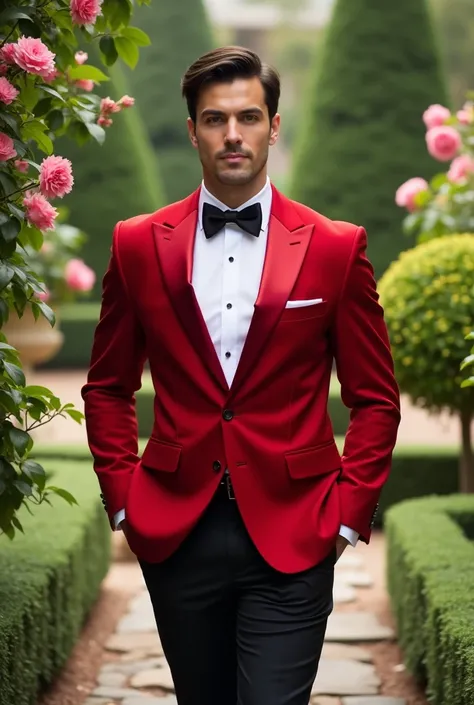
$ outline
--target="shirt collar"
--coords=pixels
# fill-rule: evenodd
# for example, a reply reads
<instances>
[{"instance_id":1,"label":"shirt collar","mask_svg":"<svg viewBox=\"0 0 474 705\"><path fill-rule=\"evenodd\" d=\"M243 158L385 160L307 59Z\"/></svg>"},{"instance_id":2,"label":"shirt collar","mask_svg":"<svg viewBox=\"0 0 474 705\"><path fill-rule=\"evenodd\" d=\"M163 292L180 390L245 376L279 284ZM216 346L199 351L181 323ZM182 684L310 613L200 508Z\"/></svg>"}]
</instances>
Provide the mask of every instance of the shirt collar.
<instances>
[{"instance_id":1,"label":"shirt collar","mask_svg":"<svg viewBox=\"0 0 474 705\"><path fill-rule=\"evenodd\" d=\"M272 200L272 192L270 179L268 176L267 181L261 191L240 206L237 210L241 210L258 202L260 203L262 210L262 224L261 229L264 230L268 227L270 216ZM227 205L222 202L209 192L202 181L199 200L198 219L199 228L202 230L202 212L204 203L208 203L224 210L230 209Z\"/></svg>"}]
</instances>

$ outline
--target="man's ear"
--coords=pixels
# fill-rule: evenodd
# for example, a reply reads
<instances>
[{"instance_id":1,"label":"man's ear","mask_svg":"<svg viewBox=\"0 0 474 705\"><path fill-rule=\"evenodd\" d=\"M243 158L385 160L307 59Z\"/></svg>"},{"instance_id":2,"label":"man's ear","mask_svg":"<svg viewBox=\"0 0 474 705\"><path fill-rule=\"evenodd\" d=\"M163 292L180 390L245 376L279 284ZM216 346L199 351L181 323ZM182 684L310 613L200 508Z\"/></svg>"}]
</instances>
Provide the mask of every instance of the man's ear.
<instances>
[{"instance_id":1,"label":"man's ear","mask_svg":"<svg viewBox=\"0 0 474 705\"><path fill-rule=\"evenodd\" d=\"M193 121L189 116L187 119L187 125L189 137L193 147L197 148L198 144L195 129L195 125Z\"/></svg>"},{"instance_id":2,"label":"man's ear","mask_svg":"<svg viewBox=\"0 0 474 705\"><path fill-rule=\"evenodd\" d=\"M272 120L271 125L269 144L272 146L275 144L279 136L281 119L279 114L277 113Z\"/></svg>"}]
</instances>

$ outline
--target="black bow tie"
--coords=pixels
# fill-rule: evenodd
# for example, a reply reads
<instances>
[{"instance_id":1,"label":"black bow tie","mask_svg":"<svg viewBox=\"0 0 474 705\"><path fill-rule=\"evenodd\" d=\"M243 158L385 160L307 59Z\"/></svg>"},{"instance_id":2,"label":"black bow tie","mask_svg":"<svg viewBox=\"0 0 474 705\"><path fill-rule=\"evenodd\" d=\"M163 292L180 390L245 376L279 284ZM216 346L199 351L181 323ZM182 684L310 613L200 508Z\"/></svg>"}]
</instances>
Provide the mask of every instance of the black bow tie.
<instances>
[{"instance_id":1,"label":"black bow tie","mask_svg":"<svg viewBox=\"0 0 474 705\"><path fill-rule=\"evenodd\" d=\"M260 203L256 203L241 210L242 211L230 210L224 211L217 207L205 202L203 206L202 220L206 238L210 238L218 232L228 223L234 223L247 232L258 237L261 229L262 219L262 212Z\"/></svg>"}]
</instances>

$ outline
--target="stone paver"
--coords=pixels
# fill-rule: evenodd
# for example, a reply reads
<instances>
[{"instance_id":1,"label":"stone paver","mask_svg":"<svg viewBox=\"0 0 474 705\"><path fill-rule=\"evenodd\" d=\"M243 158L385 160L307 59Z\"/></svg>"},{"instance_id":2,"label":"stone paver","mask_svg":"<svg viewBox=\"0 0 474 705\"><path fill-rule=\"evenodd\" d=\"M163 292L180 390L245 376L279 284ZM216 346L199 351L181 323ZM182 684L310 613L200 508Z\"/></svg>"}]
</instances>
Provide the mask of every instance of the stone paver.
<instances>
[{"instance_id":1,"label":"stone paver","mask_svg":"<svg viewBox=\"0 0 474 705\"><path fill-rule=\"evenodd\" d=\"M333 594L334 603L338 604L351 602L356 600L356 592L354 588L346 583L334 581L334 585Z\"/></svg>"},{"instance_id":2,"label":"stone paver","mask_svg":"<svg viewBox=\"0 0 474 705\"><path fill-rule=\"evenodd\" d=\"M106 645L107 650L119 652L127 652L140 651L147 652L151 655L161 656L163 653L158 634L155 629L155 632L135 633L130 634L128 633L114 634L108 641Z\"/></svg>"},{"instance_id":3,"label":"stone paver","mask_svg":"<svg viewBox=\"0 0 474 705\"><path fill-rule=\"evenodd\" d=\"M369 651L360 647L349 644L330 642L326 642L323 647L322 653L321 657L325 659L334 659L343 660L348 659L370 663L373 660Z\"/></svg>"},{"instance_id":4,"label":"stone paver","mask_svg":"<svg viewBox=\"0 0 474 705\"><path fill-rule=\"evenodd\" d=\"M111 705L111 700L108 698L91 697L87 699L83 705Z\"/></svg>"},{"instance_id":5,"label":"stone paver","mask_svg":"<svg viewBox=\"0 0 474 705\"><path fill-rule=\"evenodd\" d=\"M143 633L156 633L156 624L153 615L149 615L145 613L137 612L133 612L122 619L117 626L117 632L120 634Z\"/></svg>"},{"instance_id":6,"label":"stone paver","mask_svg":"<svg viewBox=\"0 0 474 705\"><path fill-rule=\"evenodd\" d=\"M346 642L366 642L393 639L395 634L392 629L381 624L378 620L375 614L368 612L340 612L334 611L329 617L326 635L326 641Z\"/></svg>"},{"instance_id":7,"label":"stone paver","mask_svg":"<svg viewBox=\"0 0 474 705\"><path fill-rule=\"evenodd\" d=\"M147 659L137 660L129 662L122 659L105 665L102 668L101 673L107 674L108 673L115 673L122 674L125 676L131 676L141 671L149 670L158 667L161 662L161 658L159 657Z\"/></svg>"},{"instance_id":8,"label":"stone paver","mask_svg":"<svg viewBox=\"0 0 474 705\"><path fill-rule=\"evenodd\" d=\"M351 570L346 570L335 573L335 584L340 583L348 585L355 587L365 587L365 588L373 586L373 581L371 577L368 573L358 570L355 571Z\"/></svg>"},{"instance_id":9,"label":"stone paver","mask_svg":"<svg viewBox=\"0 0 474 705\"><path fill-rule=\"evenodd\" d=\"M352 551L346 550L339 559L336 564L336 568L335 569L336 575L342 570L364 568L364 563L362 557L358 555Z\"/></svg>"},{"instance_id":10,"label":"stone paver","mask_svg":"<svg viewBox=\"0 0 474 705\"><path fill-rule=\"evenodd\" d=\"M354 697L350 696L352 697L343 698L342 705L407 705L406 700L404 699L389 697L382 696L368 697Z\"/></svg>"},{"instance_id":11,"label":"stone paver","mask_svg":"<svg viewBox=\"0 0 474 705\"><path fill-rule=\"evenodd\" d=\"M152 688L156 687L166 690L174 690L173 681L169 667L164 657L160 666L161 667L138 672L130 680L130 686L137 688Z\"/></svg>"},{"instance_id":12,"label":"stone paver","mask_svg":"<svg viewBox=\"0 0 474 705\"><path fill-rule=\"evenodd\" d=\"M128 676L125 674L118 672L105 672L100 672L98 679L98 685L108 687L118 687L120 688L124 686L127 680Z\"/></svg>"},{"instance_id":13,"label":"stone paver","mask_svg":"<svg viewBox=\"0 0 474 705\"><path fill-rule=\"evenodd\" d=\"M129 697L138 696L139 692L130 688L116 688L104 686L100 686L93 691L92 695L104 698L108 698L109 700L122 699Z\"/></svg>"},{"instance_id":14,"label":"stone paver","mask_svg":"<svg viewBox=\"0 0 474 705\"><path fill-rule=\"evenodd\" d=\"M141 696L138 695L134 697L127 698L123 701L121 705L177 705L177 701L175 696L171 695L163 697Z\"/></svg>"},{"instance_id":15,"label":"stone paver","mask_svg":"<svg viewBox=\"0 0 474 705\"><path fill-rule=\"evenodd\" d=\"M381 683L374 666L369 664L351 660L321 659L317 677L312 690L312 694L337 695L371 695L377 693Z\"/></svg>"},{"instance_id":16,"label":"stone paver","mask_svg":"<svg viewBox=\"0 0 474 705\"><path fill-rule=\"evenodd\" d=\"M312 705L341 705L341 702L339 698L330 696L312 696L310 701Z\"/></svg>"}]
</instances>

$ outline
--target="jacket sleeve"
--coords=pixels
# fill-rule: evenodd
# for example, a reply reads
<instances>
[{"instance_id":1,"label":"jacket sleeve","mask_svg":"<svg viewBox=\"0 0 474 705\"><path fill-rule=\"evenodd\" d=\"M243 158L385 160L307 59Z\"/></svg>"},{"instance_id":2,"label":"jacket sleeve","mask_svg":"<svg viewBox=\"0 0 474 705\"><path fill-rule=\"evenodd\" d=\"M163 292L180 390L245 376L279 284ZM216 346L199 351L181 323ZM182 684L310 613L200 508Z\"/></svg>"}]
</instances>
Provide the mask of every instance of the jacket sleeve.
<instances>
[{"instance_id":1,"label":"jacket sleeve","mask_svg":"<svg viewBox=\"0 0 474 705\"><path fill-rule=\"evenodd\" d=\"M95 330L90 367L86 383L82 389L88 442L94 461L94 468L98 476L104 502L112 527L114 515L124 507L131 477L138 460L138 433L135 409L135 393L141 386L141 377L146 357L145 336L134 308L120 265L119 244L121 221L114 228L109 265L103 279L102 302L99 322Z\"/></svg>"},{"instance_id":2,"label":"jacket sleeve","mask_svg":"<svg viewBox=\"0 0 474 705\"><path fill-rule=\"evenodd\" d=\"M338 378L341 385L341 399L350 410L350 420L342 457L342 471L339 482L341 510L341 523L350 527L359 533L361 539L368 544L381 490L388 477L400 419L400 403L399 392L395 377L388 335L376 287L372 266L366 255L367 237L364 228L358 228L354 238L353 245L331 332L331 337Z\"/></svg>"}]
</instances>

